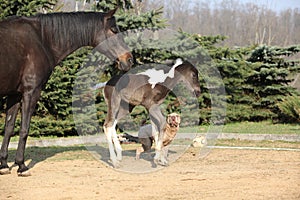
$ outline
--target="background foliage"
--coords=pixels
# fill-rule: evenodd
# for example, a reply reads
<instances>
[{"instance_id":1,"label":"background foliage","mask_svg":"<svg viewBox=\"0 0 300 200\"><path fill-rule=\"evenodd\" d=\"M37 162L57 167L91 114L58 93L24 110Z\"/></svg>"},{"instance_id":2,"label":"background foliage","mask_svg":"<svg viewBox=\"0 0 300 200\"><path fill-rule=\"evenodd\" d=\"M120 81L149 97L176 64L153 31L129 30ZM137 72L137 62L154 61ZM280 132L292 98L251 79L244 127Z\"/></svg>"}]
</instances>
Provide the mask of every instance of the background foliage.
<instances>
[{"instance_id":1,"label":"background foliage","mask_svg":"<svg viewBox=\"0 0 300 200\"><path fill-rule=\"evenodd\" d=\"M300 51L300 46L280 47L260 45L233 48L219 45L227 38L223 36L202 36L198 34L190 34L181 30L176 41L170 43L169 50L149 49L133 49L136 64L140 64L157 62L161 63L167 60L173 60L179 56L192 58L196 55L203 55L203 59L196 61L198 67L207 72L201 73L200 80L202 94L198 99L200 115L186 117L186 122L199 117L200 124L211 124L211 89L208 85L214 84L217 91L221 84L209 72L211 67L217 68L222 76L222 80L225 86L227 107L226 122L245 121L259 121L269 119L276 121L293 122L299 122L299 95L296 90L289 85L294 74L300 72L299 60L287 59ZM35 136L42 135L53 135L64 136L77 134L72 113L72 104L76 112L81 112L82 107L75 102L83 102L88 105L95 102L97 111L95 119L99 125L103 124L107 108L101 90L95 91L94 99L87 96L83 101L73 96L74 81L79 73L85 74L80 81L90 84L89 80L105 81L118 72L111 66L105 71L104 77L94 77L93 70L97 69L97 64L92 65L87 71L79 71L87 63L97 63L97 59L102 59L102 57L94 58L88 55L91 50L87 48L82 48L69 56L55 69L43 91L34 116L32 120L30 134ZM162 16L162 8L145 12L139 12L135 6L129 1L116 1L99 1L93 5L93 9L99 11L106 11L115 7L120 7L116 15L121 31L136 29L146 29L159 30L167 27L167 22ZM2 1L0 9L0 18L5 18L12 15L23 15L28 16L42 10L51 11L56 1L49 0L35 1L20 0L16 1ZM178 99L171 93L167 98L163 106L166 114L174 111L180 112ZM149 118L144 108L138 106L131 115L137 123ZM5 97L0 102L0 127L3 133L4 122ZM179 45L185 45L182 38L188 38L198 45L189 47L187 51L182 52ZM82 127L82 132L96 133L100 131L91 122ZM196 109L187 104L184 109ZM20 120L18 118L16 132ZM82 118L89 117L82 114ZM225 100L220 97L220 101Z\"/></svg>"}]
</instances>

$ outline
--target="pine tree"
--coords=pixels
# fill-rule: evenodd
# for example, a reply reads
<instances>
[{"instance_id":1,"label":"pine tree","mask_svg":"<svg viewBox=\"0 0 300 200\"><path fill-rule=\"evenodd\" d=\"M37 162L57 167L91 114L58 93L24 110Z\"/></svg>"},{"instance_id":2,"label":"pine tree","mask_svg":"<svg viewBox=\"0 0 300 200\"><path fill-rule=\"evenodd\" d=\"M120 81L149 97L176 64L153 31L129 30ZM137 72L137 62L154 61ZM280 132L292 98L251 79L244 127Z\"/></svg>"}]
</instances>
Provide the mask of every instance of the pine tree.
<instances>
[{"instance_id":1,"label":"pine tree","mask_svg":"<svg viewBox=\"0 0 300 200\"><path fill-rule=\"evenodd\" d=\"M255 99L251 105L255 108L268 109L273 112L275 112L277 108L276 103L281 100L282 96L286 96L290 95L295 94L296 90L287 84L291 82L290 78L291 74L298 70L299 73L299 62L290 61L285 59L288 56L290 56L300 51L300 46L293 46L284 48L276 47L260 46L253 50L247 62L252 62L252 72L247 78L246 82L252 86L252 93Z\"/></svg>"},{"instance_id":2,"label":"pine tree","mask_svg":"<svg viewBox=\"0 0 300 200\"><path fill-rule=\"evenodd\" d=\"M58 0L1 0L0 7L0 19L3 19L8 17L9 16L17 15L18 16L29 16L37 13L38 12L46 11L51 10L57 1Z\"/></svg>"}]
</instances>

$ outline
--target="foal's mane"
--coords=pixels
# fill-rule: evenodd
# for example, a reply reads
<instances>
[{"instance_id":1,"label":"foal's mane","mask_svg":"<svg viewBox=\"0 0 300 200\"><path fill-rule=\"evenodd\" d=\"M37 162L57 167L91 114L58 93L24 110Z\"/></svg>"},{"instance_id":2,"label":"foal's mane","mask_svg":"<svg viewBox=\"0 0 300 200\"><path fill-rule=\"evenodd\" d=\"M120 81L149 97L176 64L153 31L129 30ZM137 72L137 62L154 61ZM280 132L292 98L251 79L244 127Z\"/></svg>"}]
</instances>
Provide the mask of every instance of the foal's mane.
<instances>
[{"instance_id":1,"label":"foal's mane","mask_svg":"<svg viewBox=\"0 0 300 200\"><path fill-rule=\"evenodd\" d=\"M58 44L58 46L66 45L67 44L71 45L76 44L91 44L93 40L95 35L100 28L103 28L103 24L104 14L96 12L72 12L68 13L59 13L39 14L35 17L40 21L41 26L42 40L52 43Z\"/></svg>"}]
</instances>

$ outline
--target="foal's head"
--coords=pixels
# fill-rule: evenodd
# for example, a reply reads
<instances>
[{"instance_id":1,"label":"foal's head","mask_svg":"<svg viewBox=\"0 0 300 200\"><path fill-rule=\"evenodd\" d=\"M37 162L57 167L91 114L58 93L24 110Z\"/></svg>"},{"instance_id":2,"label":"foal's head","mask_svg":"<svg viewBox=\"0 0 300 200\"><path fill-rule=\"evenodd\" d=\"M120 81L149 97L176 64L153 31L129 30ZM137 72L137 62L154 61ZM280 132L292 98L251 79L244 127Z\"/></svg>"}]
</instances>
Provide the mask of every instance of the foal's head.
<instances>
[{"instance_id":1,"label":"foal's head","mask_svg":"<svg viewBox=\"0 0 300 200\"><path fill-rule=\"evenodd\" d=\"M182 77L181 78L186 85L187 85L188 89L194 92L197 97L200 96L200 91L201 93L200 86L198 75L198 71L195 66L194 66L190 63L186 61L185 60L182 64L177 67L176 66L176 71L180 73Z\"/></svg>"},{"instance_id":2,"label":"foal's head","mask_svg":"<svg viewBox=\"0 0 300 200\"><path fill-rule=\"evenodd\" d=\"M106 13L103 20L104 28L103 30L104 34L98 34L96 37L96 42L97 44L101 43L101 45L99 45L97 49L102 53L112 60L116 60L119 69L122 70L128 71L131 67L133 64L133 57L124 41L123 35L121 34L119 29L116 23L116 20L114 16L113 16L117 9L118 8L115 9L110 11ZM101 41L105 41L102 44Z\"/></svg>"}]
</instances>

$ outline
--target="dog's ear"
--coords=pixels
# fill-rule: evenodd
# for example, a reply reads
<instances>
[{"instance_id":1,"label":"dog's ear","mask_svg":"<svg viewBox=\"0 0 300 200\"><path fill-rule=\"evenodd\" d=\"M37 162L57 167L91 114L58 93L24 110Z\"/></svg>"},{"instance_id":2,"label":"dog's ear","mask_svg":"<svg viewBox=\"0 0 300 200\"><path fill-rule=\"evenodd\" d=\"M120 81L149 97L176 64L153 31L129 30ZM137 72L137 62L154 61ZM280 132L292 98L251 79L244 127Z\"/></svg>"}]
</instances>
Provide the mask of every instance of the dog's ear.
<instances>
[{"instance_id":1,"label":"dog's ear","mask_svg":"<svg viewBox=\"0 0 300 200\"><path fill-rule=\"evenodd\" d=\"M170 118L170 114L167 115L167 121L166 119L167 123L168 125L171 121Z\"/></svg>"}]
</instances>

